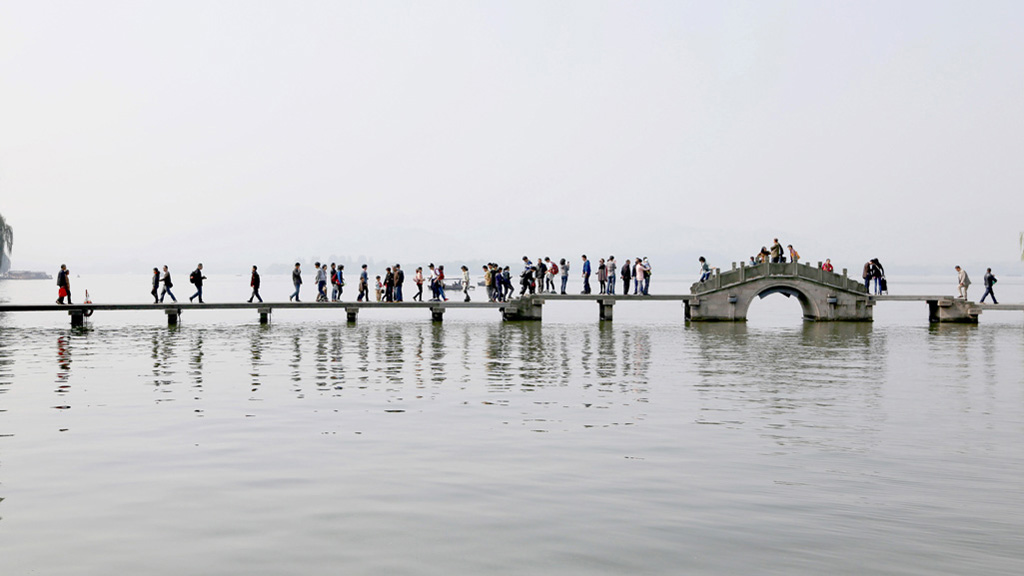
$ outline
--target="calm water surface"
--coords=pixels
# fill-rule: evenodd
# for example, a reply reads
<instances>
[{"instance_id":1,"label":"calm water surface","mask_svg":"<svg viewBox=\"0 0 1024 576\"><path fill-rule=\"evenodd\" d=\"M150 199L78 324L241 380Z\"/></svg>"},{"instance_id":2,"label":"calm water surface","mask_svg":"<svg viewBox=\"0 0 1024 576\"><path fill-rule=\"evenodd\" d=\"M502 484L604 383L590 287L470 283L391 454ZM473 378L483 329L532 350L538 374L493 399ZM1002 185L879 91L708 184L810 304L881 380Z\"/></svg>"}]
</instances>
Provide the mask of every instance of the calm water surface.
<instances>
[{"instance_id":1,"label":"calm water surface","mask_svg":"<svg viewBox=\"0 0 1024 576\"><path fill-rule=\"evenodd\" d=\"M928 326L925 304L881 304L872 325L803 324L797 302L776 295L754 305L747 325L684 325L678 303L619 304L614 323L598 323L595 304L549 304L543 323L502 323L495 311L448 312L443 324L430 323L427 311L363 311L356 325L346 325L343 312L278 311L265 327L249 312L186 313L178 329L165 327L162 313L97 313L88 329L71 331L66 315L0 315L0 574L826 574L1020 574L1024 569L1024 319L1020 313L985 313L979 326ZM145 277L87 279L102 293L145 302ZM0 283L0 301L45 301L34 284ZM906 279L904 293L952 292L928 279ZM1001 301L1024 301L1024 285L1001 281Z\"/></svg>"}]
</instances>

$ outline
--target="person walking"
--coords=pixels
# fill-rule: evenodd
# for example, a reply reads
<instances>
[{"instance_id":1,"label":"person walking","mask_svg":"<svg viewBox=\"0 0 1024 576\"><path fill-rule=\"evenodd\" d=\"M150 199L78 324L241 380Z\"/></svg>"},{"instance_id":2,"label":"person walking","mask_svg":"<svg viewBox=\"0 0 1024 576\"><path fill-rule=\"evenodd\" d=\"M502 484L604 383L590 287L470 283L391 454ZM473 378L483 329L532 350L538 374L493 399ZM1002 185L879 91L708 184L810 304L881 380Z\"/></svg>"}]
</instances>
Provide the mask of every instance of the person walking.
<instances>
[{"instance_id":1,"label":"person walking","mask_svg":"<svg viewBox=\"0 0 1024 576\"><path fill-rule=\"evenodd\" d=\"M158 268L154 267L153 270L152 285L152 289L151 294L154 298L154 303L159 303L158 292L160 281L160 274Z\"/></svg>"},{"instance_id":2,"label":"person walking","mask_svg":"<svg viewBox=\"0 0 1024 576\"><path fill-rule=\"evenodd\" d=\"M564 258L559 261L561 277L561 289L560 293L563 295L566 295L567 282L569 277L569 264Z\"/></svg>"},{"instance_id":3,"label":"person walking","mask_svg":"<svg viewBox=\"0 0 1024 576\"><path fill-rule=\"evenodd\" d=\"M704 256L699 257L700 271L700 277L699 282L702 283L706 282L711 276L711 270L709 266L706 261Z\"/></svg>"},{"instance_id":4,"label":"person walking","mask_svg":"<svg viewBox=\"0 0 1024 576\"><path fill-rule=\"evenodd\" d=\"M967 298L967 293L968 289L971 284L971 281L965 269L962 269L959 265L954 267L958 274L958 284L959 298L966 300Z\"/></svg>"},{"instance_id":5,"label":"person walking","mask_svg":"<svg viewBox=\"0 0 1024 576\"><path fill-rule=\"evenodd\" d=\"M330 263L329 282L331 286L331 302L337 302L339 297L340 291L338 280L336 263Z\"/></svg>"},{"instance_id":6,"label":"person walking","mask_svg":"<svg viewBox=\"0 0 1024 576\"><path fill-rule=\"evenodd\" d=\"M993 304L999 304L993 291L994 284L997 282L997 278L992 273L992 269L988 267L983 278L983 282L985 287L985 291L980 301L982 303L984 303L987 297L991 295Z\"/></svg>"},{"instance_id":7,"label":"person walking","mask_svg":"<svg viewBox=\"0 0 1024 576\"><path fill-rule=\"evenodd\" d=\"M383 302L394 302L394 274L391 267L386 267L386 271L383 284L384 286L384 293Z\"/></svg>"},{"instance_id":8,"label":"person walking","mask_svg":"<svg viewBox=\"0 0 1024 576\"><path fill-rule=\"evenodd\" d=\"M623 295L629 295L630 288L633 270L631 261L627 259L621 269L621 277L623 281Z\"/></svg>"},{"instance_id":9,"label":"person walking","mask_svg":"<svg viewBox=\"0 0 1024 576\"><path fill-rule=\"evenodd\" d=\"M582 266L583 290L580 294L591 294L591 289L589 281L591 273L591 267L590 263L585 254L581 256L583 262Z\"/></svg>"},{"instance_id":10,"label":"person walking","mask_svg":"<svg viewBox=\"0 0 1024 576\"><path fill-rule=\"evenodd\" d=\"M607 266L607 294L611 295L615 295L616 287L616 281L618 270L614 255L608 257Z\"/></svg>"},{"instance_id":11,"label":"person walking","mask_svg":"<svg viewBox=\"0 0 1024 576\"><path fill-rule=\"evenodd\" d=\"M652 271L652 269L647 257L644 257L642 262L643 274L643 292L644 296L649 295L649 288Z\"/></svg>"},{"instance_id":12,"label":"person walking","mask_svg":"<svg viewBox=\"0 0 1024 576\"><path fill-rule=\"evenodd\" d=\"M328 298L326 290L327 282L327 270L326 265L322 266L319 262L315 262L315 276L318 292L316 300L318 302L326 302Z\"/></svg>"},{"instance_id":13,"label":"person walking","mask_svg":"<svg viewBox=\"0 0 1024 576\"><path fill-rule=\"evenodd\" d=\"M357 302L361 302L364 298L369 302L369 282L367 264L362 264L359 280Z\"/></svg>"},{"instance_id":14,"label":"person walking","mask_svg":"<svg viewBox=\"0 0 1024 576\"><path fill-rule=\"evenodd\" d=\"M465 302L470 302L470 297L468 292L470 285L470 276L469 271L467 266L463 265L461 268L462 272L462 287L465 298L464 299Z\"/></svg>"},{"instance_id":15,"label":"person walking","mask_svg":"<svg viewBox=\"0 0 1024 576\"><path fill-rule=\"evenodd\" d=\"M403 286L405 277L404 272L398 263L394 264L394 301L399 302L403 302Z\"/></svg>"},{"instance_id":16,"label":"person walking","mask_svg":"<svg viewBox=\"0 0 1024 576\"><path fill-rule=\"evenodd\" d=\"M438 301L439 288L438 287L438 275L437 270L434 264L430 263L428 266L429 273L429 277L428 281L432 296L431 301Z\"/></svg>"},{"instance_id":17,"label":"person walking","mask_svg":"<svg viewBox=\"0 0 1024 576\"><path fill-rule=\"evenodd\" d=\"M171 290L173 284L168 266L164 264L163 269L163 273L161 279L163 286L160 296L160 302L163 303L165 295L169 295L171 297L172 301L176 303L176 299Z\"/></svg>"},{"instance_id":18,"label":"person walking","mask_svg":"<svg viewBox=\"0 0 1024 576\"><path fill-rule=\"evenodd\" d=\"M290 302L293 298L295 302L300 302L299 296L300 288L302 284L301 271L299 262L296 262L292 273L292 281L295 289L293 293L289 298Z\"/></svg>"},{"instance_id":19,"label":"person walking","mask_svg":"<svg viewBox=\"0 0 1024 576\"><path fill-rule=\"evenodd\" d=\"M417 293L414 295L413 300L422 302L423 294L423 286L424 280L423 271L422 267L417 267L414 276L414 283L417 288Z\"/></svg>"},{"instance_id":20,"label":"person walking","mask_svg":"<svg viewBox=\"0 0 1024 576\"><path fill-rule=\"evenodd\" d=\"M203 281L207 278L202 274L203 266L200 262L190 276L190 282L196 286L196 293L191 296L189 300L191 302L196 298L198 298L200 304L204 303L202 294L203 290Z\"/></svg>"},{"instance_id":21,"label":"person walking","mask_svg":"<svg viewBox=\"0 0 1024 576\"><path fill-rule=\"evenodd\" d=\"M800 258L799 254L790 243L787 247L790 257L790 261L794 263L798 263Z\"/></svg>"},{"instance_id":22,"label":"person walking","mask_svg":"<svg viewBox=\"0 0 1024 576\"><path fill-rule=\"evenodd\" d=\"M260 276L257 270L257 265L252 265L250 285L252 289L252 293L247 302L251 303L255 297L261 304L263 301L259 293L261 281Z\"/></svg>"},{"instance_id":23,"label":"person walking","mask_svg":"<svg viewBox=\"0 0 1024 576\"><path fill-rule=\"evenodd\" d=\"M72 305L70 288L69 271L63 263L57 276L58 296L56 303L60 305L65 305L64 299L67 298L67 304Z\"/></svg>"},{"instance_id":24,"label":"person walking","mask_svg":"<svg viewBox=\"0 0 1024 576\"><path fill-rule=\"evenodd\" d=\"M336 273L338 292L338 297L337 301L340 302L343 294L345 284L344 277L344 265L339 265Z\"/></svg>"},{"instance_id":25,"label":"person walking","mask_svg":"<svg viewBox=\"0 0 1024 576\"><path fill-rule=\"evenodd\" d=\"M438 296L439 300L448 301L448 299L446 296L444 282L445 280L444 265L439 265L437 268L437 276Z\"/></svg>"}]
</instances>

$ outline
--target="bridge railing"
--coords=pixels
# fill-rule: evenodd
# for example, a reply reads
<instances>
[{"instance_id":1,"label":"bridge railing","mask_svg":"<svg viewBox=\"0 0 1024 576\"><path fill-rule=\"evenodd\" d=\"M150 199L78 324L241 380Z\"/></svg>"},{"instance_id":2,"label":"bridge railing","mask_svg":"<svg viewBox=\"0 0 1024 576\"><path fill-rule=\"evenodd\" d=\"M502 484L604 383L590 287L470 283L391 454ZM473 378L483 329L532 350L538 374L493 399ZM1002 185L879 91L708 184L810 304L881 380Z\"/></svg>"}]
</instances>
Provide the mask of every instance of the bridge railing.
<instances>
[{"instance_id":1,"label":"bridge railing","mask_svg":"<svg viewBox=\"0 0 1024 576\"><path fill-rule=\"evenodd\" d=\"M742 263L738 267L722 272L717 269L715 274L704 284L694 283L691 289L692 293L714 290L724 287L767 277L797 277L856 292L864 292L863 284L859 281L850 278L843 274L824 271L820 267L805 263L765 263L752 266L747 266Z\"/></svg>"}]
</instances>

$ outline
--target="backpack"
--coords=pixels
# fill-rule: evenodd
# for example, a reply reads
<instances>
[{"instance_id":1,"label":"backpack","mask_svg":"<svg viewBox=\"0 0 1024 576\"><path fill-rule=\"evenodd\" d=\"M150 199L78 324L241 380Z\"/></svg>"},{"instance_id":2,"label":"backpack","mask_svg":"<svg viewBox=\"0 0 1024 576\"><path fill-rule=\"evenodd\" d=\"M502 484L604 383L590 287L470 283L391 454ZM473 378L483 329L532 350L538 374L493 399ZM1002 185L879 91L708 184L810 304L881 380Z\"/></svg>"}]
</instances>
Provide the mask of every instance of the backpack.
<instances>
[{"instance_id":1,"label":"backpack","mask_svg":"<svg viewBox=\"0 0 1024 576\"><path fill-rule=\"evenodd\" d=\"M552 263L549 269L549 273L553 275L558 273L558 268L557 264L553 263Z\"/></svg>"},{"instance_id":2,"label":"backpack","mask_svg":"<svg viewBox=\"0 0 1024 576\"><path fill-rule=\"evenodd\" d=\"M196 271L194 271L190 273L189 279L190 283L195 284L197 281L197 275Z\"/></svg>"}]
</instances>

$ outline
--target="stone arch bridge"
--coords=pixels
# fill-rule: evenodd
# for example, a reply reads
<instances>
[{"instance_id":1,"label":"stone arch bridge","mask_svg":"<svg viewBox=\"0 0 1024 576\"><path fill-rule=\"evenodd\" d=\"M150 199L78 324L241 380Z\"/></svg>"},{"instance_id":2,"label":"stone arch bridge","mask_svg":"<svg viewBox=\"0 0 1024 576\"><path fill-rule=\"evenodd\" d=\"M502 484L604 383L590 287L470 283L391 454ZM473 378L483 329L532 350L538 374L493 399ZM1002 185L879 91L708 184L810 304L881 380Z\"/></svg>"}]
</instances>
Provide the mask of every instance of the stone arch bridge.
<instances>
[{"instance_id":1,"label":"stone arch bridge","mask_svg":"<svg viewBox=\"0 0 1024 576\"><path fill-rule=\"evenodd\" d=\"M687 319L694 321L745 321L749 307L754 298L762 298L775 293L797 298L801 305L804 319L811 321L871 321L874 301L862 283L847 277L845 269L841 274L822 270L820 266L789 262L776 264L766 263L753 266L740 265L724 272L717 271L706 282L691 285L691 297L686 306Z\"/></svg>"}]
</instances>

